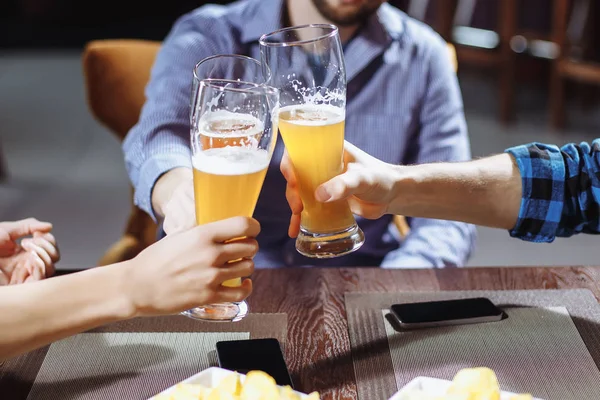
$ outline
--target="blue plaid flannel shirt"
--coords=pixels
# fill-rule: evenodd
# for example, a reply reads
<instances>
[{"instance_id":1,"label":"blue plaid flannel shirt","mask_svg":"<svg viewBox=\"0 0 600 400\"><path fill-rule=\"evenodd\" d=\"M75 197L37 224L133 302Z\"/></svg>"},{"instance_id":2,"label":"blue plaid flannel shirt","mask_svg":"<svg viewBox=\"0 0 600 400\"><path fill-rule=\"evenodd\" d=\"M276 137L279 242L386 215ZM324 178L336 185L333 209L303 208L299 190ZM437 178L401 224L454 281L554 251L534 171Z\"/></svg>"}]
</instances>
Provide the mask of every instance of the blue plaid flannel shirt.
<instances>
[{"instance_id":1,"label":"blue plaid flannel shirt","mask_svg":"<svg viewBox=\"0 0 600 400\"><path fill-rule=\"evenodd\" d=\"M600 233L600 139L596 139L592 143L568 144L559 149L557 146L538 143L533 143L510 148L505 150L515 158L522 177L523 192L519 216L515 227L510 231L510 235L530 242L551 242L557 237L568 237L578 233L587 233L596 234Z\"/></svg>"}]
</instances>

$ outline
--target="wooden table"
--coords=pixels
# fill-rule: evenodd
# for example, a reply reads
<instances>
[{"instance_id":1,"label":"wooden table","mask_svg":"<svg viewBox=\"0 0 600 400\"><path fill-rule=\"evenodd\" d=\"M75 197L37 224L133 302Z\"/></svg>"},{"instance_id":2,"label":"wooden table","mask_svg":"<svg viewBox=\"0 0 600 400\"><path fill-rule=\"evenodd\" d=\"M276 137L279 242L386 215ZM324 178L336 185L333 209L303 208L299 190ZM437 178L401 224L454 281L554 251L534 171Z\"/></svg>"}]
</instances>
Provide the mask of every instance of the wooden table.
<instances>
[{"instance_id":1,"label":"wooden table","mask_svg":"<svg viewBox=\"0 0 600 400\"><path fill-rule=\"evenodd\" d=\"M251 311L255 313L283 312L288 316L288 327L286 347L286 359L297 388L304 392L319 391L324 399L355 399L357 394L352 357L370 354L351 353L344 299L345 292L387 292L410 291L563 289L585 288L591 290L596 299L600 299L600 267L527 268L477 268L430 270L387 270L376 268L282 269L257 271L254 275L254 292L249 300ZM22 361L32 368L17 367L21 373L19 387L15 388L15 382L8 382L10 389L26 396L45 355L31 353L27 356L30 361ZM126 329L149 331L161 331L171 323L162 318L128 322Z\"/></svg>"},{"instance_id":2,"label":"wooden table","mask_svg":"<svg viewBox=\"0 0 600 400\"><path fill-rule=\"evenodd\" d=\"M596 298L600 300L600 267L578 267L526 268L479 268L432 270L385 270L377 268L259 270L253 277L255 290L249 301L252 312L283 312L288 314L288 334L286 350L286 358L295 383L298 389L306 392L317 390L321 392L324 399L356 399L356 388L344 302L344 293L356 291L370 292L464 290L503 290L587 288L592 291Z\"/></svg>"}]
</instances>

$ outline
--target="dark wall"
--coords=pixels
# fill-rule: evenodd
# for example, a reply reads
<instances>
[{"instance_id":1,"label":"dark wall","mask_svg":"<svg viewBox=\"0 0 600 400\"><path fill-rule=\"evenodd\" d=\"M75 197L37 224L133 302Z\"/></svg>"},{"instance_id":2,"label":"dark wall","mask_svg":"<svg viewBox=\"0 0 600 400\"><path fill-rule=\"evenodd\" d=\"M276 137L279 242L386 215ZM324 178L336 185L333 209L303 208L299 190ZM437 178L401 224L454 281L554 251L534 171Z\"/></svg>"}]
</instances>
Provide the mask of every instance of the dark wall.
<instances>
[{"instance_id":1,"label":"dark wall","mask_svg":"<svg viewBox=\"0 0 600 400\"><path fill-rule=\"evenodd\" d=\"M35 48L56 47L81 47L90 40L108 38L134 38L154 40L162 40L170 29L177 17L206 3L227 4L233 0L204 1L200 0L170 0L164 1L128 0L0 0L0 48L15 48L26 47ZM391 4L402 4L404 0L391 0Z\"/></svg>"},{"instance_id":2,"label":"dark wall","mask_svg":"<svg viewBox=\"0 0 600 400\"><path fill-rule=\"evenodd\" d=\"M185 13L207 3L227 4L233 1L225 0L204 1L200 0L167 0L159 1L137 0L0 0L0 47L80 47L90 40L105 38L134 38L160 40L167 34L176 18ZM523 29L547 32L551 15L550 1L546 0L529 0L521 3L520 18L520 25ZM477 4L476 11L471 22L473 26L494 29L497 24L497 10L498 0L479 0ZM426 22L431 23L435 20L435 2L448 0L435 0L427 13ZM388 0L392 4L404 10L409 6L409 0Z\"/></svg>"},{"instance_id":3,"label":"dark wall","mask_svg":"<svg viewBox=\"0 0 600 400\"><path fill-rule=\"evenodd\" d=\"M177 0L154 2L139 0L103 0L99 1L75 0L0 0L0 47L80 47L90 40L102 38L137 38L155 40L161 40L168 32L177 17L210 1L190 0ZM227 0L209 2L223 4L231 2Z\"/></svg>"}]
</instances>

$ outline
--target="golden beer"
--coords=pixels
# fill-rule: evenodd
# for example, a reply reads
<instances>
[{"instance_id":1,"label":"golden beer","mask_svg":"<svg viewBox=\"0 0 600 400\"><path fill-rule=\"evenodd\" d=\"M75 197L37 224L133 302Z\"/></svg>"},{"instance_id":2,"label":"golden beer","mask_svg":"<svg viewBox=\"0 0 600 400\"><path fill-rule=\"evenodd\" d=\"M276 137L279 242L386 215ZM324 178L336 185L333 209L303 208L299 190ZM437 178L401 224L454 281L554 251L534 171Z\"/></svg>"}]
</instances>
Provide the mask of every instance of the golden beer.
<instances>
[{"instance_id":1,"label":"golden beer","mask_svg":"<svg viewBox=\"0 0 600 400\"><path fill-rule=\"evenodd\" d=\"M346 200L329 203L322 203L315 200L314 193L319 185L340 174L343 169L343 155L345 115L342 109L327 105L302 105L285 107L280 110L279 119L279 129L294 167L300 194L304 207L301 218L301 223L303 228L313 233L325 233L340 232L355 225L355 220Z\"/></svg>"},{"instance_id":2,"label":"golden beer","mask_svg":"<svg viewBox=\"0 0 600 400\"><path fill-rule=\"evenodd\" d=\"M252 217L266 174L270 158L267 151L258 148L258 139L262 133L262 126L259 120L243 120L239 114L218 112L211 119L200 124L199 139L203 150L197 151L192 158L196 221L200 225L238 216ZM224 286L240 286L241 278L224 282Z\"/></svg>"},{"instance_id":3,"label":"golden beer","mask_svg":"<svg viewBox=\"0 0 600 400\"><path fill-rule=\"evenodd\" d=\"M225 147L209 149L194 157L193 164L193 172L196 218L197 224L201 225L237 216L252 217L263 183L269 162L268 153L264 150L252 150L241 147Z\"/></svg>"}]
</instances>

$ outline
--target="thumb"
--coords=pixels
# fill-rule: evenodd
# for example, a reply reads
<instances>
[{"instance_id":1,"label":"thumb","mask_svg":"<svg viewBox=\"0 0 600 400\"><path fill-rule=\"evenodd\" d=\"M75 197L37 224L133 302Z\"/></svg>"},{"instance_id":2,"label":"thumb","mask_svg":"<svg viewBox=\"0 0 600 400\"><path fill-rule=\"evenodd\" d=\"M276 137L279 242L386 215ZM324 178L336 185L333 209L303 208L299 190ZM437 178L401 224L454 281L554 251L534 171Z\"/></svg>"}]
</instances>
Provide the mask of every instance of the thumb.
<instances>
[{"instance_id":1,"label":"thumb","mask_svg":"<svg viewBox=\"0 0 600 400\"><path fill-rule=\"evenodd\" d=\"M29 218L27 219L21 220L13 222L9 222L5 223L4 227L10 236L11 240L16 240L21 237L31 235L36 232L42 232L44 233L52 231L52 224L48 222L43 222L38 220L34 218Z\"/></svg>"},{"instance_id":2,"label":"thumb","mask_svg":"<svg viewBox=\"0 0 600 400\"><path fill-rule=\"evenodd\" d=\"M346 164L355 163L365 165L372 163L374 161L378 161L376 158L346 140L344 143L344 160Z\"/></svg>"},{"instance_id":3,"label":"thumb","mask_svg":"<svg viewBox=\"0 0 600 400\"><path fill-rule=\"evenodd\" d=\"M350 170L335 177L319 186L316 190L315 195L316 200L322 202L332 202L338 200L346 199L351 196L360 194L364 192L367 182L363 179L361 174L354 170Z\"/></svg>"}]
</instances>

